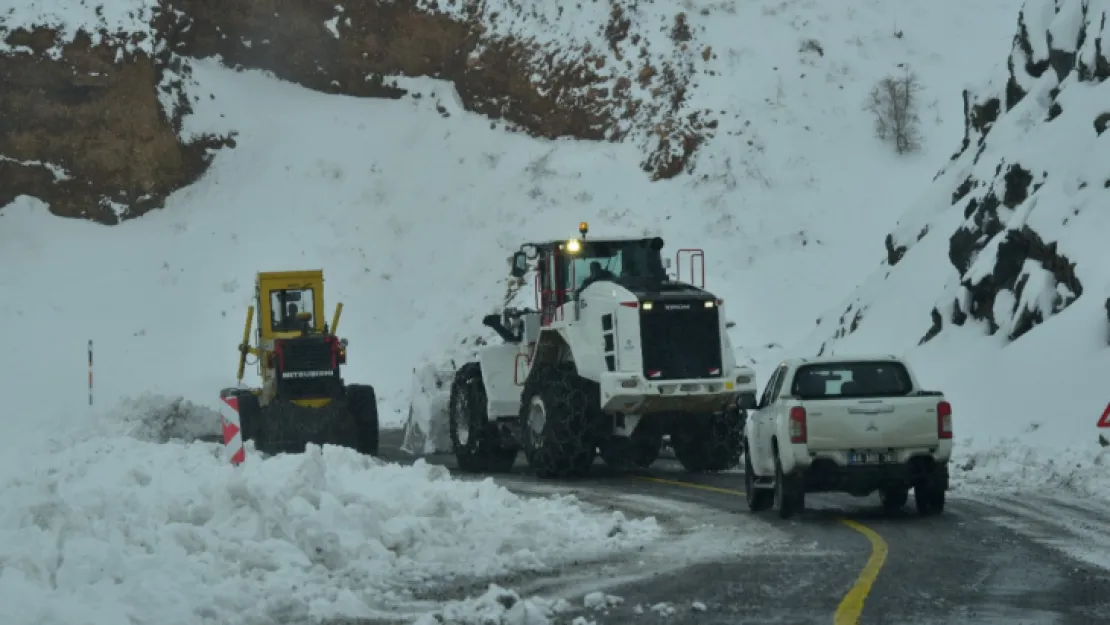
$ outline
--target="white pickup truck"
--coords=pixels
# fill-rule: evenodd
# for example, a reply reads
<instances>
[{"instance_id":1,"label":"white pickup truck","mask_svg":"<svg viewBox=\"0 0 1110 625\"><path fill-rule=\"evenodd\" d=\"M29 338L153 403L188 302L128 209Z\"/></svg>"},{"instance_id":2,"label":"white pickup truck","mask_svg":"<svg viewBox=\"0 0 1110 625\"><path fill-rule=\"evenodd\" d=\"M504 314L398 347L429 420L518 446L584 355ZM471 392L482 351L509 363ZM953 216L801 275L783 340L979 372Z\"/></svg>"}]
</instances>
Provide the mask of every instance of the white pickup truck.
<instances>
[{"instance_id":1,"label":"white pickup truck","mask_svg":"<svg viewBox=\"0 0 1110 625\"><path fill-rule=\"evenodd\" d=\"M908 364L893 356L796 358L782 362L770 377L757 406L746 422L744 445L747 503L753 513L775 507L783 519L804 508L806 492L842 492L863 498L878 490L885 509L899 510L907 503L909 491L913 487L917 509L923 516L943 512L949 481L948 467L953 446L951 405L940 392L922 390Z\"/></svg>"}]
</instances>

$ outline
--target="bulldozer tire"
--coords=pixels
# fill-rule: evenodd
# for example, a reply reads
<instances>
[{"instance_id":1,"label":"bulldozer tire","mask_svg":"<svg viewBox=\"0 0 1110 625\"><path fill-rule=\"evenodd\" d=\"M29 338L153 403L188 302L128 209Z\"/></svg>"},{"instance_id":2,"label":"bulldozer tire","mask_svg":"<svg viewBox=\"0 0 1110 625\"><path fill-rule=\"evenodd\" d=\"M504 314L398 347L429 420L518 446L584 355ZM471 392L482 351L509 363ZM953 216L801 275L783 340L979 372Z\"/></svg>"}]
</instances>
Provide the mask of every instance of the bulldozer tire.
<instances>
[{"instance_id":1,"label":"bulldozer tire","mask_svg":"<svg viewBox=\"0 0 1110 625\"><path fill-rule=\"evenodd\" d=\"M560 478L581 477L588 473L597 454L595 433L591 421L597 407L590 403L594 396L589 382L578 375L574 363L553 365L538 365L530 371L523 390L520 417L521 438L528 462L540 478Z\"/></svg>"},{"instance_id":2,"label":"bulldozer tire","mask_svg":"<svg viewBox=\"0 0 1110 625\"><path fill-rule=\"evenodd\" d=\"M237 394L239 408L238 412L240 423L240 428L242 439L245 443L248 439L252 440L256 440L256 431L261 411L260 403L258 397L249 391L242 391Z\"/></svg>"},{"instance_id":3,"label":"bulldozer tire","mask_svg":"<svg viewBox=\"0 0 1110 625\"><path fill-rule=\"evenodd\" d=\"M321 408L305 408L288 401L277 400L262 409L257 428L256 450L271 455L282 453L303 453L307 444L323 445L328 444L351 447L356 447L360 432L357 421L353 418L346 399L339 398Z\"/></svg>"},{"instance_id":4,"label":"bulldozer tire","mask_svg":"<svg viewBox=\"0 0 1110 625\"><path fill-rule=\"evenodd\" d=\"M506 446L496 426L489 421L487 399L479 362L469 362L458 369L451 386L449 408L449 434L460 471L471 473L496 472L510 472L519 450L516 446Z\"/></svg>"},{"instance_id":5,"label":"bulldozer tire","mask_svg":"<svg viewBox=\"0 0 1110 625\"><path fill-rule=\"evenodd\" d=\"M347 386L346 391L349 411L358 428L358 437L354 447L360 454L375 456L379 456L379 418L376 394L372 386L359 384L352 384Z\"/></svg>"},{"instance_id":6,"label":"bulldozer tire","mask_svg":"<svg viewBox=\"0 0 1110 625\"><path fill-rule=\"evenodd\" d=\"M671 433L672 446L676 457L686 470L693 473L716 472L732 469L739 465L743 447L742 438L747 414L734 408L722 412L702 415L691 415L688 419L676 420L680 424Z\"/></svg>"}]
</instances>

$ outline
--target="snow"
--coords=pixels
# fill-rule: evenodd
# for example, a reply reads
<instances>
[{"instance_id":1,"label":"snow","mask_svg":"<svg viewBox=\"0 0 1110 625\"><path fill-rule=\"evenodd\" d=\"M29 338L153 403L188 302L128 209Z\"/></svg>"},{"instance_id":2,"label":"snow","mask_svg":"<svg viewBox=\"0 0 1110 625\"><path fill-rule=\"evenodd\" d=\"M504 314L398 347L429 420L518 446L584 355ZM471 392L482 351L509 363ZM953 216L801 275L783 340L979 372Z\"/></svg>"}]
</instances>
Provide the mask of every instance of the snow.
<instances>
[{"instance_id":1,"label":"snow","mask_svg":"<svg viewBox=\"0 0 1110 625\"><path fill-rule=\"evenodd\" d=\"M86 0L0 0L0 54L13 52L30 53L30 49L11 46L5 40L8 34L21 29L32 30L36 27L45 27L56 31L57 35L54 45L45 54L52 58L60 58L62 46L73 41L80 31L88 35L94 45L104 42L120 46L129 53L143 52L151 56L156 42L152 22L155 10L159 4L159 0L112 0L105 2L90 2Z\"/></svg>"},{"instance_id":2,"label":"snow","mask_svg":"<svg viewBox=\"0 0 1110 625\"><path fill-rule=\"evenodd\" d=\"M312 622L332 618L372 618L393 614L414 587L430 588L460 578L480 578L522 571L548 571L559 565L588 562L656 541L662 530L653 518L635 520L587 508L572 496L523 498L488 480L464 482L450 477L445 468L417 462L412 468L385 463L336 446L312 447L304 454L261 459L249 449L246 462L235 470L220 459L221 446L168 439L136 424L150 420L150 414L201 410L197 407L163 405L153 398L134 405L132 418L90 424L84 429L56 437L37 454L22 454L20 470L2 473L0 523L0 614L4 622L105 624L123 622L195 623Z\"/></svg>"},{"instance_id":3,"label":"snow","mask_svg":"<svg viewBox=\"0 0 1110 625\"><path fill-rule=\"evenodd\" d=\"M1092 426L1106 404L1104 373L1110 369L1105 301L1110 294L1110 258L1102 251L1110 142L1090 128L1110 97L1109 86L1016 72L1031 94L994 124L978 159L974 147L948 163L962 136L962 102L954 85L973 84L973 98L1002 90L1019 0L839 3L687 0L621 5L633 20L620 60L602 35L608 3L563 12L551 2L482 3L492 35L518 35L565 54L589 44L612 81L638 63L671 64L695 76L680 112L709 111L719 124L688 174L652 184L640 167L646 135L618 144L538 140L492 128L489 120L464 111L452 86L422 77L398 81L422 98L367 100L311 92L258 71L231 72L212 59L195 62L187 89L195 101L181 134L235 131L237 148L221 150L204 178L170 197L164 210L112 227L52 217L38 200L23 197L0 209L0 307L4 412L0 419L0 563L0 616L11 622L222 622L382 616L406 601L411 584L545 568L628 549L660 537L655 521L620 519L566 497L522 498L492 483L454 481L436 467L384 465L332 446L264 460L251 453L238 471L219 461L219 446L191 440L215 430L218 391L232 385L242 320L258 271L323 267L327 280L326 307L346 304L339 334L351 340L346 379L376 386L385 424L400 424L413 409L427 423L412 449L440 447L444 433L430 426L443 411L443 393L424 392L451 359L463 363L484 331L479 319L505 301L508 257L521 241L567 236L585 219L595 236L662 233L669 248L705 247L710 288L725 300L739 357L766 374L782 356L826 351L906 353L926 385L943 390L955 407L961 489L1064 487L1105 498L1110 452L1096 445ZM952 205L952 193L969 175L993 185L999 163L1021 163L1043 185L1014 211L1001 210L1003 233L1029 225L1074 261L1084 293L1059 313L1048 268L1027 261L1022 296L1006 290L994 304L1003 329L991 337L978 322L952 326L921 346L934 305L947 321L955 301L966 311L968 293L961 283L990 273L1000 237L981 252L976 269L960 277L948 261L949 241L971 196ZM144 33L154 2L0 1L0 29L39 25L61 28L61 43L86 32ZM923 151L901 158L874 137L863 105L874 82L905 64L922 77ZM443 605L423 622L479 623L487 617L531 625L555 618L567 607L493 586L483 596ZM1078 56L1091 64L1101 22L1082 23L1077 1L1030 0L1025 27L1063 39L1086 31ZM1039 309L1048 319L1015 342L1005 339L1021 308ZM909 249L897 266L880 265L886 233ZM95 405L89 408L85 347L95 340ZM667 34L681 11L694 36L685 49ZM1045 123L1052 91L1064 113ZM648 110L616 132L666 112ZM1047 54L1043 33L1032 48L1034 60ZM649 49L642 60L632 41L637 34Z\"/></svg>"}]
</instances>

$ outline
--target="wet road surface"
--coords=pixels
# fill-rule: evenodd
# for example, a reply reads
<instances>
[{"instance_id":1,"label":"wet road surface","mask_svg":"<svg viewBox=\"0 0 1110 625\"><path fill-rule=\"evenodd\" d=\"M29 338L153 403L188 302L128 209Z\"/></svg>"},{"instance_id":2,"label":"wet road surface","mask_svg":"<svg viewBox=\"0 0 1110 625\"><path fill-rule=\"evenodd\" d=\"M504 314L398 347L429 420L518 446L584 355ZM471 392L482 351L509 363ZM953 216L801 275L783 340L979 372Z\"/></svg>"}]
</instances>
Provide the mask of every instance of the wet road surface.
<instances>
[{"instance_id":1,"label":"wet road surface","mask_svg":"<svg viewBox=\"0 0 1110 625\"><path fill-rule=\"evenodd\" d=\"M527 595L561 597L580 607L585 593L599 590L624 600L604 610L579 613L601 625L659 622L674 625L852 625L1110 625L1110 518L1110 506L1063 497L1019 496L964 497L952 490L945 514L920 518L911 501L901 513L884 513L876 496L859 499L844 495L808 495L806 511L784 522L772 511L752 515L745 506L743 472L703 475L686 473L673 459L661 458L649 471L619 475L598 464L592 477L571 482L541 480L529 474L522 456L512 473L491 476L506 488L525 495L574 494L585 502L639 516L654 515L673 532L673 543L648 554L632 554L626 561L595 564L554 574L496 581ZM401 431L385 431L382 436L382 458L409 464L415 459L400 450ZM437 600L455 599L484 591L487 580L453 588L452 596L436 595ZM424 460L447 467L458 475L452 455L433 455Z\"/></svg>"}]
</instances>

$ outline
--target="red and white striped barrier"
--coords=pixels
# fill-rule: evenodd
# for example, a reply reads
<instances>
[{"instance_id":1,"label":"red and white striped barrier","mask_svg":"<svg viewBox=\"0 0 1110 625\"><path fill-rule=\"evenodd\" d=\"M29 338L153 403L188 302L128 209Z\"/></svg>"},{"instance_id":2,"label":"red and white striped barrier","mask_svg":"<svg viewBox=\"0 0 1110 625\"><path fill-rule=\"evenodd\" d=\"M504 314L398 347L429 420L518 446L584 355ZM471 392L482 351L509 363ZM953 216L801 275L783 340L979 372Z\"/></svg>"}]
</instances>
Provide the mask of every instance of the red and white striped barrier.
<instances>
[{"instance_id":1,"label":"red and white striped barrier","mask_svg":"<svg viewBox=\"0 0 1110 625\"><path fill-rule=\"evenodd\" d=\"M220 410L225 450L225 457L229 457L232 465L238 465L245 461L245 452L239 416L239 401L234 389L221 391L220 397L221 401Z\"/></svg>"}]
</instances>

